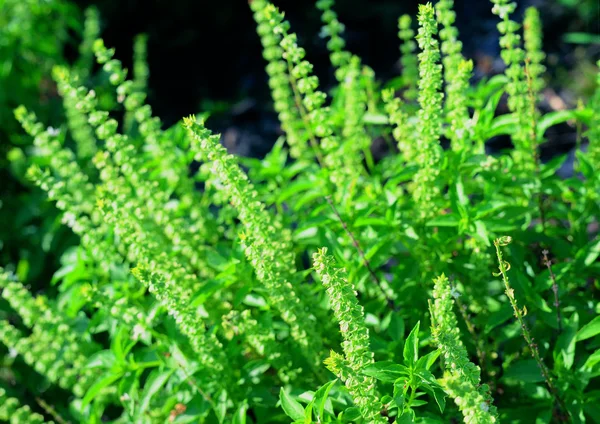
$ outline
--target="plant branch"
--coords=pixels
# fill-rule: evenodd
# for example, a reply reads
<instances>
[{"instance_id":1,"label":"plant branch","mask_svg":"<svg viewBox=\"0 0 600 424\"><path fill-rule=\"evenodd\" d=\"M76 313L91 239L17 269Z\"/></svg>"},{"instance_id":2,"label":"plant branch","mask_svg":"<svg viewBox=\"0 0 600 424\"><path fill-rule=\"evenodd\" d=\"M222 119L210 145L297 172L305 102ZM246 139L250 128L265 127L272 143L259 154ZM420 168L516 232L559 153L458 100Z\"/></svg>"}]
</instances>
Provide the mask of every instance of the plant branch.
<instances>
[{"instance_id":1,"label":"plant branch","mask_svg":"<svg viewBox=\"0 0 600 424\"><path fill-rule=\"evenodd\" d=\"M556 309L558 328L558 334L562 333L562 321L561 316L559 299L558 290L558 286L555 275L553 272L551 265L551 262L548 256L549 252L548 250L542 250L544 264L545 264L549 271L552 282L552 290L554 294L554 305Z\"/></svg>"},{"instance_id":2,"label":"plant branch","mask_svg":"<svg viewBox=\"0 0 600 424\"><path fill-rule=\"evenodd\" d=\"M387 304L392 310L397 311L399 310L399 307L395 304L394 300L389 297L383 287L379 279L375 273L369 261L366 257L358 241L348 227L346 223L342 218L334 204L330 195L325 197L332 210L342 225L343 228L351 240L353 245L354 245L371 277L384 296Z\"/></svg>"},{"instance_id":3,"label":"plant branch","mask_svg":"<svg viewBox=\"0 0 600 424\"><path fill-rule=\"evenodd\" d=\"M569 413L555 386L549 371L541 356L537 345L534 341L524 319L527 312L526 308L520 309L517 304L517 301L514 295L514 290L510 285L509 279L506 272L510 269L510 264L503 259L501 247L506 246L513 240L508 235L494 240L499 266L499 273L494 273L493 276L501 276L505 286L505 292L514 311L514 315L517 319L521 328L523 336L530 349L532 356L537 363L548 388L561 410L565 412L567 416L560 415L559 418L564 422L569 421L568 415Z\"/></svg>"}]
</instances>

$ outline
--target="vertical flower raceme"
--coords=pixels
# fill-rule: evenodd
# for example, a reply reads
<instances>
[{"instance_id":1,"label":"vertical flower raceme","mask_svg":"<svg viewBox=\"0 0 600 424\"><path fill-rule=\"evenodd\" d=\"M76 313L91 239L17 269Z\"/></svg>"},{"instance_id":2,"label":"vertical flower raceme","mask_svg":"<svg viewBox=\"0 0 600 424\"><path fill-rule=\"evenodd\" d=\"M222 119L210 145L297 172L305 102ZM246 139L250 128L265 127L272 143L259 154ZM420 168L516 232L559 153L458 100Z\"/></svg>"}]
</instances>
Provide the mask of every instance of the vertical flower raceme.
<instances>
[{"instance_id":1,"label":"vertical flower raceme","mask_svg":"<svg viewBox=\"0 0 600 424\"><path fill-rule=\"evenodd\" d=\"M444 274L434 280L435 284L433 292L434 302L430 304L432 323L432 335L442 354L448 375L444 380L445 389L455 401L464 416L464 422L470 424L484 424L498 422L496 409L491 403L492 399L489 394L489 388L485 385L480 385L480 369L476 365L469 361L467 350L460 339L460 332L456 317L453 311L454 301L449 282Z\"/></svg>"},{"instance_id":2,"label":"vertical flower raceme","mask_svg":"<svg viewBox=\"0 0 600 424\"><path fill-rule=\"evenodd\" d=\"M110 236L110 231L104 223L101 216L95 208L95 191L94 186L85 172L79 165L75 155L71 150L62 147L62 143L58 139L59 135L43 129L33 113L29 113L24 107L20 107L15 110L15 116L27 133L34 138L34 145L49 159L49 163L42 168L34 164L28 171L28 178L46 192L51 200L55 201L58 208L63 211L63 223L69 226L74 232L80 236L82 242L92 254L98 262L108 269L110 263L120 263L118 251Z\"/></svg>"},{"instance_id":3,"label":"vertical flower raceme","mask_svg":"<svg viewBox=\"0 0 600 424\"><path fill-rule=\"evenodd\" d=\"M145 34L140 34L135 38L134 45L134 54L133 75L134 77L132 86L132 91L139 93L146 93L147 91L149 72L147 61L147 50L148 36ZM124 119L124 133L131 133L135 120L134 111L131 107L127 109Z\"/></svg>"},{"instance_id":4,"label":"vertical flower raceme","mask_svg":"<svg viewBox=\"0 0 600 424\"><path fill-rule=\"evenodd\" d=\"M505 73L509 80L506 89L509 97L508 102L509 109L516 115L518 121L517 130L513 137L515 147L513 155L516 166L522 172L532 175L536 168L537 154L537 147L535 133L535 118L532 114L531 100L524 65L525 53L521 46L521 37L518 33L520 25L509 17L514 11L517 4L509 0L492 0L494 6L492 10L502 20L498 25L498 29L501 35L500 40L501 56L507 67Z\"/></svg>"},{"instance_id":5,"label":"vertical flower raceme","mask_svg":"<svg viewBox=\"0 0 600 424\"><path fill-rule=\"evenodd\" d=\"M46 423L43 416L32 411L28 405L22 405L17 398L8 395L4 388L0 387L0 420L13 423L28 424L41 424ZM47 423L52 424L52 421Z\"/></svg>"},{"instance_id":6,"label":"vertical flower raceme","mask_svg":"<svg viewBox=\"0 0 600 424\"><path fill-rule=\"evenodd\" d=\"M336 70L336 77L341 83L346 76L347 69L350 63L351 57L351 53L343 49L346 44L342 36L344 29L344 25L339 21L336 12L331 8L334 4L334 0L320 0L316 4L317 8L322 11L321 19L324 25L321 31L321 36L329 38L327 47L330 52L330 59L332 64Z\"/></svg>"},{"instance_id":7,"label":"vertical flower raceme","mask_svg":"<svg viewBox=\"0 0 600 424\"><path fill-rule=\"evenodd\" d=\"M596 89L591 101L592 116L590 126L587 135L589 139L589 144L587 156L594 169L600 169L600 60L597 63L599 70L597 74ZM599 186L600 184L600 173L596 178Z\"/></svg>"},{"instance_id":8,"label":"vertical flower raceme","mask_svg":"<svg viewBox=\"0 0 600 424\"><path fill-rule=\"evenodd\" d=\"M183 121L190 134L192 141L192 148L198 159L207 159L211 162L213 171L221 181L223 190L239 213L239 218L243 227L241 239L245 254L254 268L259 281L265 286L272 306L277 309L284 321L289 325L291 336L300 347L309 362L315 366L320 362L321 338L314 321L303 300L298 297L298 291L290 282L296 271L294 254L288 243L280 235L282 230L278 221L272 219L262 203L256 199L257 194L253 187L233 156L228 155L224 147L220 145L218 138L192 118L187 118Z\"/></svg>"},{"instance_id":9,"label":"vertical flower raceme","mask_svg":"<svg viewBox=\"0 0 600 424\"><path fill-rule=\"evenodd\" d=\"M342 131L343 141L340 146L346 159L345 166L358 170L362 168L362 154L364 153L368 161L372 162L369 149L371 142L369 137L365 130L363 121L373 84L374 75L371 69L367 67L362 68L360 58L345 50L345 42L341 35L344 30L344 25L338 21L336 12L332 8L335 0L319 0L316 7L323 11L321 18L325 25L322 29L322 36L330 38L327 44L330 54L331 62L335 69L335 75L341 85L337 95L343 98L344 110L344 123Z\"/></svg>"},{"instance_id":10,"label":"vertical flower raceme","mask_svg":"<svg viewBox=\"0 0 600 424\"><path fill-rule=\"evenodd\" d=\"M90 6L85 11L85 17L83 33L83 39L79 47L79 58L75 67L77 75L83 80L88 77L94 63L93 43L100 33L99 11L96 7Z\"/></svg>"},{"instance_id":11,"label":"vertical flower raceme","mask_svg":"<svg viewBox=\"0 0 600 424\"><path fill-rule=\"evenodd\" d=\"M398 21L398 36L402 42L400 47L401 57L400 61L402 66L402 83L405 88L404 97L408 100L415 100L418 95L418 91L417 86L419 78L418 67L418 61L415 52L417 46L414 40L415 32L411 27L412 21L410 15L402 15Z\"/></svg>"},{"instance_id":12,"label":"vertical flower raceme","mask_svg":"<svg viewBox=\"0 0 600 424\"><path fill-rule=\"evenodd\" d=\"M384 423L385 421L380 414L382 406L376 395L374 378L362 375L362 371L369 365L373 363L373 354L369 345L369 333L364 320L364 310L358 302L354 287L346 279L345 270L334 267L334 259L327 254L327 249L323 248L313 255L313 265L327 291L335 317L339 323L343 340L342 345L344 356L332 352L326 363L329 369L341 378L345 383L356 404L360 408L362 416L369 422Z\"/></svg>"},{"instance_id":13,"label":"vertical flower raceme","mask_svg":"<svg viewBox=\"0 0 600 424\"><path fill-rule=\"evenodd\" d=\"M121 62L114 58L115 50L106 48L102 39L97 39L94 44L94 50L97 61L108 75L111 82L116 88L117 100L124 104L126 113L134 115L137 124L140 137L128 140L135 145L140 155L144 155L147 162L152 164L152 169L148 169L148 177L152 180L166 186L179 197L181 203L192 203L199 196L194 187L193 180L188 178L189 168L189 161L182 147L165 135L161 128L162 123L158 117L152 116L151 106L144 103L147 94L140 87L140 81L131 81L126 79L126 72L123 68ZM145 143L142 149L140 142ZM79 86L80 91L85 90Z\"/></svg>"},{"instance_id":14,"label":"vertical flower raceme","mask_svg":"<svg viewBox=\"0 0 600 424\"><path fill-rule=\"evenodd\" d=\"M370 150L371 140L365 129L363 121L367 106L367 94L361 85L361 79L362 75L360 65L360 60L357 56L352 56L348 65L344 80L342 84L344 95L344 124L342 130L343 141L341 148L347 160L345 166L350 167L358 172L363 168L362 161L362 157L363 151L367 158L370 158Z\"/></svg>"},{"instance_id":15,"label":"vertical flower raceme","mask_svg":"<svg viewBox=\"0 0 600 424\"><path fill-rule=\"evenodd\" d=\"M283 50L280 45L282 37L282 29L290 25L283 19L283 15L273 11L274 7L267 0L255 0L250 3L257 26L257 31L260 37L263 48L263 56L268 63L266 70L269 77L269 82L275 110L278 114L282 128L286 134L291 156L295 158L314 158L315 153L310 151L306 144L311 136L299 109L301 107L298 90L292 84L290 66L283 56Z\"/></svg>"},{"instance_id":16,"label":"vertical flower raceme","mask_svg":"<svg viewBox=\"0 0 600 424\"><path fill-rule=\"evenodd\" d=\"M90 386L95 378L93 370L84 368L89 355L95 350L90 341L79 337L67 320L51 307L43 297L33 297L25 287L0 268L0 288L2 296L21 317L25 325L31 329L31 334L27 336L4 320L0 320L0 340L7 346L14 348L18 354L22 356L25 362L50 380L66 390L72 391L76 396L81 397Z\"/></svg>"},{"instance_id":17,"label":"vertical flower raceme","mask_svg":"<svg viewBox=\"0 0 600 424\"><path fill-rule=\"evenodd\" d=\"M408 164L414 163L417 152L416 145L414 123L411 122L409 114L405 110L405 105L400 98L394 96L394 90L390 88L382 91L382 98L385 104L385 110L390 123L394 126L392 134L397 143L400 154L404 162Z\"/></svg>"},{"instance_id":18,"label":"vertical flower raceme","mask_svg":"<svg viewBox=\"0 0 600 424\"><path fill-rule=\"evenodd\" d=\"M102 163L106 162L108 151L115 165L131 186L131 190L135 193L134 199L139 202L141 208L155 223L154 232L164 235L173 245L173 251L182 256L182 261L202 277L212 276L206 263L206 243L212 240L211 233L206 224L209 214L200 201L194 202L194 208L204 212L199 216L181 217L182 210L191 212L192 207L183 205L184 201L179 198L178 208L171 206L173 190L171 186L159 178L147 178L154 173L151 165L155 161L150 161L139 151L128 136L117 133L118 122L109 117L108 111L97 111L97 102L94 93L81 87L75 89L66 78L58 78L59 84L66 95L73 96L80 105L85 105L86 115L99 140L103 141L107 152L100 153L95 159L105 158ZM132 106L129 100L137 95L129 81L123 81L116 90L125 96L124 101L129 112L136 114L138 109ZM119 62L113 62L111 76L121 74L121 67ZM198 198L193 192L193 187L188 187L181 194L189 193L192 198ZM105 48L100 43L96 43L96 50L101 57ZM174 164L177 159L173 158L172 164L176 170L183 164ZM100 175L101 179L106 179L108 169ZM164 146L161 150L171 150ZM120 189L125 188L118 183ZM140 120L140 125L146 121ZM182 168L178 173L184 172Z\"/></svg>"},{"instance_id":19,"label":"vertical flower raceme","mask_svg":"<svg viewBox=\"0 0 600 424\"><path fill-rule=\"evenodd\" d=\"M434 37L437 32L437 25L434 15L434 8L429 3L425 5L420 5L418 18L420 27L416 38L421 51L418 56L419 60L419 99L420 109L418 114L419 124L417 130L417 150L416 161L419 167L414 179L415 188L413 194L421 218L428 218L436 214L437 210L435 206L440 194L440 189L436 182L441 166L441 147L439 143L442 127L442 108L443 94L440 90L442 86L442 67L440 63L440 56L439 43Z\"/></svg>"},{"instance_id":20,"label":"vertical flower raceme","mask_svg":"<svg viewBox=\"0 0 600 424\"><path fill-rule=\"evenodd\" d=\"M144 231L143 222L134 212L140 210L139 206L132 202L132 198L118 189L119 181L113 178L114 185L104 187L100 194L99 206L105 214L106 219L114 228L116 234L129 249L137 265L132 271L135 277L148 288L174 319L181 332L187 337L200 362L216 384L226 390L230 395L235 396L237 392L233 370L228 365L228 360L221 343L213 330L207 330L203 317L190 304L192 293L191 287L197 284L197 279L169 256L158 238L153 233Z\"/></svg>"},{"instance_id":21,"label":"vertical flower raceme","mask_svg":"<svg viewBox=\"0 0 600 424\"><path fill-rule=\"evenodd\" d=\"M543 63L545 56L542 49L542 31L540 18L538 10L534 7L530 7L526 9L523 27L523 33L526 56L526 60L528 61L527 70L532 83L532 90L536 100L544 86L544 82L542 76L546 69Z\"/></svg>"},{"instance_id":22,"label":"vertical flower raceme","mask_svg":"<svg viewBox=\"0 0 600 424\"><path fill-rule=\"evenodd\" d=\"M436 13L438 22L443 26L440 32L441 48L443 59L446 98L445 109L449 125L447 135L451 142L452 149L456 151L468 148L470 118L467 106L467 92L472 72L473 65L471 61L465 60L462 55L462 44L458 39L458 31L454 24L456 15L453 9L454 5L454 0L440 0L436 5ZM483 150L483 146L479 146L479 150Z\"/></svg>"},{"instance_id":23,"label":"vertical flower raceme","mask_svg":"<svg viewBox=\"0 0 600 424\"><path fill-rule=\"evenodd\" d=\"M104 140L108 151L99 152L94 158L102 183L98 196L92 190L91 199L97 199L93 217L99 208L104 214L103 226L96 226L83 212L76 196L79 189L75 184L82 173L76 168L76 162L58 168L55 175L33 168L31 173L43 189L47 190L50 196L58 201L58 206L72 216L73 228L82 238L82 244L88 248L99 248L107 234L114 234L122 246L126 246L126 258L139 264L135 276L148 286L150 290L172 315L196 352L201 358L208 372L230 393L236 393L234 377L225 363L223 348L214 332L206 333L203 320L193 308L188 307L191 295L191 288L199 283L197 277L181 266L164 250L169 244L147 207L156 202L162 207L169 197L150 184L137 174L138 158L131 156L126 137L116 133L116 121L109 119L107 112L97 111L94 93L83 89L76 89L69 84L67 78L58 78L66 95L73 96L83 113L87 114L100 139ZM135 192L132 184L137 178L140 191ZM56 148L57 152L67 156L69 150ZM110 263L120 263L122 258L113 258ZM65 179L72 176L72 181L62 182L60 177ZM123 174L130 177L129 181L124 178Z\"/></svg>"}]
</instances>

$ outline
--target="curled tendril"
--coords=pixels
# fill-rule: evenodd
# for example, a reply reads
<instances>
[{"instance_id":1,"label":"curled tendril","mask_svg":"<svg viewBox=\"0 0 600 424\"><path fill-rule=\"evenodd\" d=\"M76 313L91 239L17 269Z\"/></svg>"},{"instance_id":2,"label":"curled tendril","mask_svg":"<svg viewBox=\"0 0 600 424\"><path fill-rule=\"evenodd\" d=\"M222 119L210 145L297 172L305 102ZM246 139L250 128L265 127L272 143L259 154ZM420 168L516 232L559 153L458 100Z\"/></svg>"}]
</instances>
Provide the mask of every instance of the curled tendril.
<instances>
[{"instance_id":1,"label":"curled tendril","mask_svg":"<svg viewBox=\"0 0 600 424\"><path fill-rule=\"evenodd\" d=\"M512 242L512 237L510 236L503 236L501 237L500 237L494 241L494 244L501 246L506 246Z\"/></svg>"},{"instance_id":2,"label":"curled tendril","mask_svg":"<svg viewBox=\"0 0 600 424\"><path fill-rule=\"evenodd\" d=\"M509 262L504 260L502 262L502 266L499 266L499 268L500 272L493 272L492 275L496 277L498 277L500 276L505 272L509 271L511 268L511 266Z\"/></svg>"}]
</instances>

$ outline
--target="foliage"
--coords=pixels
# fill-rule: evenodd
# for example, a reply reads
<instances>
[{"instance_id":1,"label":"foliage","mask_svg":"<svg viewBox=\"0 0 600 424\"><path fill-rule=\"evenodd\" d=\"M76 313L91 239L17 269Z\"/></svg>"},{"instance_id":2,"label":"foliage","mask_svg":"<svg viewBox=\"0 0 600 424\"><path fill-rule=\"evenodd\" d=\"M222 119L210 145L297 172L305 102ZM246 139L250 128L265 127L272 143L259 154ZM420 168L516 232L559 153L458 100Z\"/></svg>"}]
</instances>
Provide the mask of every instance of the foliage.
<instances>
[{"instance_id":1,"label":"foliage","mask_svg":"<svg viewBox=\"0 0 600 424\"><path fill-rule=\"evenodd\" d=\"M60 257L61 264L46 285L47 293L28 287L27 259L6 259L0 274L0 335L2 362L0 377L0 419L25 422L384 423L599 422L600 329L598 217L600 213L599 141L600 87L589 103L575 110L543 114L537 107L544 69L539 16L529 8L521 37L519 24L511 19L515 3L493 0L499 23L505 74L471 85L472 63L463 57L451 0L420 6L415 29L409 16L399 20L403 72L399 83L380 85L371 69L347 49L333 0L318 0L327 46L338 84L331 92L323 87L283 12L266 0L249 2L260 38L275 109L284 134L263 160L232 157L198 114L166 130L147 102L146 36L136 37L132 77L99 37L99 15L91 8L86 14L79 59L71 64L55 58L52 74L63 104L64 122L59 128L47 127L49 117L26 98L13 111L30 144L20 155L9 155L15 177L28 179L32 208L52 221L47 238L63 232L68 242L44 247ZM547 129L564 121L583 129L590 149L576 152L576 175L562 179L556 172L568 159L562 155L542 164L538 152ZM486 154L485 143L498 136L510 136L515 148L495 156ZM400 150L377 161L371 151L372 139L379 137ZM511 113L497 117L498 102L507 93ZM22 2L24 10L36 11L36 2Z\"/></svg>"}]
</instances>

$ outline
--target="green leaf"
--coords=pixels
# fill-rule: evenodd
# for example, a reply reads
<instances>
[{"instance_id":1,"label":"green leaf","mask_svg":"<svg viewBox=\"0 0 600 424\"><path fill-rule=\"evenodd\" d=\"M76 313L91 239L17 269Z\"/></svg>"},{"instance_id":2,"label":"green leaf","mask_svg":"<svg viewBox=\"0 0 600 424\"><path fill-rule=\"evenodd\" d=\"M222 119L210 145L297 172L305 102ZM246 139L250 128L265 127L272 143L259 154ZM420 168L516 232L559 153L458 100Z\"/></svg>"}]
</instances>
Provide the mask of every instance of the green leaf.
<instances>
[{"instance_id":1,"label":"green leaf","mask_svg":"<svg viewBox=\"0 0 600 424\"><path fill-rule=\"evenodd\" d=\"M347 423L349 422L353 422L360 419L362 417L360 411L357 407L348 407L341 415L340 413L342 421Z\"/></svg>"},{"instance_id":2,"label":"green leaf","mask_svg":"<svg viewBox=\"0 0 600 424\"><path fill-rule=\"evenodd\" d=\"M418 358L419 341L418 334L420 327L420 320L412 330L406 340L403 351L403 356L405 363L410 366L414 365Z\"/></svg>"},{"instance_id":3,"label":"green leaf","mask_svg":"<svg viewBox=\"0 0 600 424\"><path fill-rule=\"evenodd\" d=\"M232 424L246 424L246 413L248 408L248 404L244 401L236 411L233 416Z\"/></svg>"},{"instance_id":4,"label":"green leaf","mask_svg":"<svg viewBox=\"0 0 600 424\"><path fill-rule=\"evenodd\" d=\"M591 266L596 260L600 254L600 240L597 241L597 242L590 247L587 251L585 255L584 261L584 265L587 267Z\"/></svg>"},{"instance_id":5,"label":"green leaf","mask_svg":"<svg viewBox=\"0 0 600 424\"><path fill-rule=\"evenodd\" d=\"M576 335L576 341L581 341L595 336L600 333L600 316L597 316L591 321L579 330Z\"/></svg>"},{"instance_id":6,"label":"green leaf","mask_svg":"<svg viewBox=\"0 0 600 424\"><path fill-rule=\"evenodd\" d=\"M361 217L355 220L353 226L354 227L359 228L357 227L370 226L376 226L389 227L390 223L384 219L375 217L371 217L365 216L367 217Z\"/></svg>"},{"instance_id":7,"label":"green leaf","mask_svg":"<svg viewBox=\"0 0 600 424\"><path fill-rule=\"evenodd\" d=\"M595 173L594 168L595 170L594 164L590 163L588 154L587 154L580 150L578 150L574 153L577 159L577 165L579 170L583 175L587 179L592 179Z\"/></svg>"},{"instance_id":8,"label":"green leaf","mask_svg":"<svg viewBox=\"0 0 600 424\"><path fill-rule=\"evenodd\" d=\"M150 375L144 386L144 388L141 399L138 413L141 417L148 408L150 404L152 398L166 383L172 374L173 374L174 370L161 371L155 370Z\"/></svg>"},{"instance_id":9,"label":"green leaf","mask_svg":"<svg viewBox=\"0 0 600 424\"><path fill-rule=\"evenodd\" d=\"M573 365L575 357L576 343L575 337L579 323L579 317L577 313L574 313L568 323L564 328L556 343L555 354L560 354L565 368L570 370Z\"/></svg>"},{"instance_id":10,"label":"green leaf","mask_svg":"<svg viewBox=\"0 0 600 424\"><path fill-rule=\"evenodd\" d=\"M406 412L396 420L396 423L399 424L414 424L414 415L409 411L407 412Z\"/></svg>"},{"instance_id":11,"label":"green leaf","mask_svg":"<svg viewBox=\"0 0 600 424\"><path fill-rule=\"evenodd\" d=\"M311 424L312 422L312 414L314 403L314 398L313 401L310 402L305 409L304 416L304 424Z\"/></svg>"},{"instance_id":12,"label":"green leaf","mask_svg":"<svg viewBox=\"0 0 600 424\"><path fill-rule=\"evenodd\" d=\"M571 32L563 34L563 40L565 43L578 44L600 44L600 35L592 33L584 32Z\"/></svg>"},{"instance_id":13,"label":"green leaf","mask_svg":"<svg viewBox=\"0 0 600 424\"><path fill-rule=\"evenodd\" d=\"M94 353L89 359L86 365L86 368L111 368L116 362L116 358L113 352L109 350L104 350Z\"/></svg>"},{"instance_id":14,"label":"green leaf","mask_svg":"<svg viewBox=\"0 0 600 424\"><path fill-rule=\"evenodd\" d=\"M511 113L499 116L494 119L488 131L486 132L485 139L489 139L496 136L504 134L513 134L518 126L518 120L516 115Z\"/></svg>"},{"instance_id":15,"label":"green leaf","mask_svg":"<svg viewBox=\"0 0 600 424\"><path fill-rule=\"evenodd\" d=\"M419 359L416 364L415 369L416 370L428 370L433 364L437 359L440 356L441 352L439 349L437 349L433 351L420 358Z\"/></svg>"},{"instance_id":16,"label":"green leaf","mask_svg":"<svg viewBox=\"0 0 600 424\"><path fill-rule=\"evenodd\" d=\"M282 387L280 390L280 401L283 409L286 414L295 421L304 420L305 414L304 409L300 403L289 395Z\"/></svg>"},{"instance_id":17,"label":"green leaf","mask_svg":"<svg viewBox=\"0 0 600 424\"><path fill-rule=\"evenodd\" d=\"M403 365L397 364L390 361L384 361L382 362L377 362L369 365L363 370L363 374L373 377L381 381L386 382L393 382L403 375L410 375L407 367Z\"/></svg>"},{"instance_id":18,"label":"green leaf","mask_svg":"<svg viewBox=\"0 0 600 424\"><path fill-rule=\"evenodd\" d=\"M445 402L446 395L442 388L438 385L434 386L428 385L430 384L426 384L419 387L426 391L429 395L433 397L441 412L443 413L446 405L446 400Z\"/></svg>"},{"instance_id":19,"label":"green leaf","mask_svg":"<svg viewBox=\"0 0 600 424\"><path fill-rule=\"evenodd\" d=\"M313 398L313 401L316 407L317 418L323 423L325 405L328 396L331 389L337 381L337 378L324 385L318 389Z\"/></svg>"},{"instance_id":20,"label":"green leaf","mask_svg":"<svg viewBox=\"0 0 600 424\"><path fill-rule=\"evenodd\" d=\"M447 215L442 215L435 218L427 222L425 226L432 227L453 227L458 226L459 222L459 217L455 214L445 214Z\"/></svg>"},{"instance_id":21,"label":"green leaf","mask_svg":"<svg viewBox=\"0 0 600 424\"><path fill-rule=\"evenodd\" d=\"M391 316L390 321L388 328L388 333L393 341L397 341L401 340L404 336L405 326L403 318L397 313L393 313Z\"/></svg>"},{"instance_id":22,"label":"green leaf","mask_svg":"<svg viewBox=\"0 0 600 424\"><path fill-rule=\"evenodd\" d=\"M535 383L544 381L541 371L537 363L534 359L527 359L525 360L520 360L511 364L505 372L502 378L505 379L512 379L528 383Z\"/></svg>"},{"instance_id":23,"label":"green leaf","mask_svg":"<svg viewBox=\"0 0 600 424\"><path fill-rule=\"evenodd\" d=\"M109 386L123 376L123 372L117 372L117 373L98 378L95 383L89 388L84 397L81 405L81 409L83 409L105 388Z\"/></svg>"},{"instance_id":24,"label":"green leaf","mask_svg":"<svg viewBox=\"0 0 600 424\"><path fill-rule=\"evenodd\" d=\"M589 368L587 369L593 368L596 364L600 362L600 349L598 349L588 357L583 367L584 368Z\"/></svg>"},{"instance_id":25,"label":"green leaf","mask_svg":"<svg viewBox=\"0 0 600 424\"><path fill-rule=\"evenodd\" d=\"M566 121L577 118L576 111L572 110L561 110L559 111L555 111L544 114L540 119L537 126L537 132L540 139L542 139L544 134L547 129L553 126Z\"/></svg>"},{"instance_id":26,"label":"green leaf","mask_svg":"<svg viewBox=\"0 0 600 424\"><path fill-rule=\"evenodd\" d=\"M502 324L508 320L512 317L514 313L512 307L508 304L503 304L500 309L492 313L489 317L484 328L484 333L489 334L493 329Z\"/></svg>"}]
</instances>

